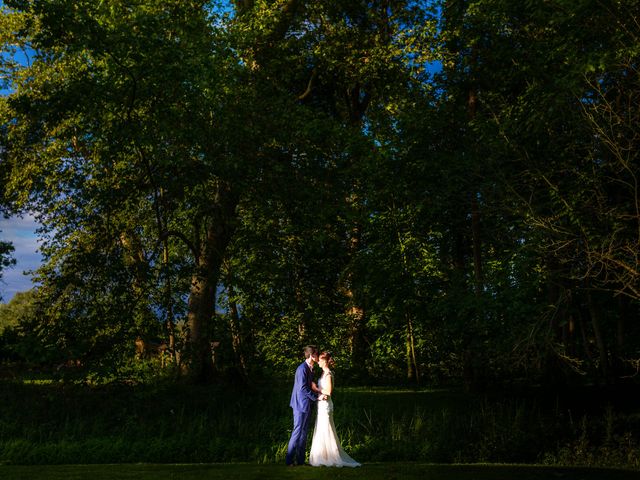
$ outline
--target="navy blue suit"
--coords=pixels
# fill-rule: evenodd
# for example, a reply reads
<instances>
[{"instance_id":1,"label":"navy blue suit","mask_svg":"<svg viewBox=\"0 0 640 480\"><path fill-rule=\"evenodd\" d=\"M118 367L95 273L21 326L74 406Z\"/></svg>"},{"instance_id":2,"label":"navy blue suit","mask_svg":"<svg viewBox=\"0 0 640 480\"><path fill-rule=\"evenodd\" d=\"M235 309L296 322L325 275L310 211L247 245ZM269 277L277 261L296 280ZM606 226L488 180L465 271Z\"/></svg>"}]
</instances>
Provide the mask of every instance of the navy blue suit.
<instances>
[{"instance_id":1,"label":"navy blue suit","mask_svg":"<svg viewBox=\"0 0 640 480\"><path fill-rule=\"evenodd\" d=\"M291 398L290 405L293 410L294 425L291 437L289 442L286 460L287 465L293 464L294 460L300 465L304 464L306 452L306 444L312 405L317 399L317 395L311 390L312 376L312 372L307 362L305 361L297 367L295 374L295 380Z\"/></svg>"}]
</instances>

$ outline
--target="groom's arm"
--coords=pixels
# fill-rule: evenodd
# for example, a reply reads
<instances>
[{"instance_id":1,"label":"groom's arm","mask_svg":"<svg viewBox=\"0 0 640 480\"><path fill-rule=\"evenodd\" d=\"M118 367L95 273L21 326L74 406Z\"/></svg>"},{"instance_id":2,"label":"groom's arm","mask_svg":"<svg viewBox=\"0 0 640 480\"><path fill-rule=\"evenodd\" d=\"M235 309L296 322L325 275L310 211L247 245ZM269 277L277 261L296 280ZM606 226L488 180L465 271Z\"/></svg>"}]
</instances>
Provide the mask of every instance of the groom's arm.
<instances>
[{"instance_id":1,"label":"groom's arm","mask_svg":"<svg viewBox=\"0 0 640 480\"><path fill-rule=\"evenodd\" d=\"M296 384L300 385L300 389L306 397L313 401L317 401L318 397L311 389L310 385L309 377L312 373L310 371L306 371L302 368L299 368L296 372Z\"/></svg>"}]
</instances>

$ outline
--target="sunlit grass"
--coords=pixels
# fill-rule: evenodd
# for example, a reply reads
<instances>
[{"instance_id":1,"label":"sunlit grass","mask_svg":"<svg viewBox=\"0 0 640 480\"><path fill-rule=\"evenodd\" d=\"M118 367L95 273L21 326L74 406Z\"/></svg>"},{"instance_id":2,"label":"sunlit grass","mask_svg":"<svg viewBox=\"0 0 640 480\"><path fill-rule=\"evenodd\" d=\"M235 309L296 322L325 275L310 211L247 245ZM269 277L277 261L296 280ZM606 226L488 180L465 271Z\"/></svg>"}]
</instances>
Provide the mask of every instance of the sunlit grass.
<instances>
[{"instance_id":1,"label":"sunlit grass","mask_svg":"<svg viewBox=\"0 0 640 480\"><path fill-rule=\"evenodd\" d=\"M35 378L31 379L25 379L21 382L27 385L51 385L60 383L59 381L50 379L38 379Z\"/></svg>"}]
</instances>

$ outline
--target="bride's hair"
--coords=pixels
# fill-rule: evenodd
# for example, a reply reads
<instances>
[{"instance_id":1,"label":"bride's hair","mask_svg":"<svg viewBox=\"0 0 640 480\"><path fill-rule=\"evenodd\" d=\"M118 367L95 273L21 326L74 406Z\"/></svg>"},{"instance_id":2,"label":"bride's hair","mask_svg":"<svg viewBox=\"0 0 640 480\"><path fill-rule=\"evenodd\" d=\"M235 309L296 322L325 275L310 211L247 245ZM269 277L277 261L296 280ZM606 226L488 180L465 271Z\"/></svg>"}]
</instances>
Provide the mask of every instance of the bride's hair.
<instances>
[{"instance_id":1,"label":"bride's hair","mask_svg":"<svg viewBox=\"0 0 640 480\"><path fill-rule=\"evenodd\" d=\"M319 356L320 359L323 359L327 362L327 366L331 369L335 366L335 362L332 356L331 352L325 351L323 351Z\"/></svg>"}]
</instances>

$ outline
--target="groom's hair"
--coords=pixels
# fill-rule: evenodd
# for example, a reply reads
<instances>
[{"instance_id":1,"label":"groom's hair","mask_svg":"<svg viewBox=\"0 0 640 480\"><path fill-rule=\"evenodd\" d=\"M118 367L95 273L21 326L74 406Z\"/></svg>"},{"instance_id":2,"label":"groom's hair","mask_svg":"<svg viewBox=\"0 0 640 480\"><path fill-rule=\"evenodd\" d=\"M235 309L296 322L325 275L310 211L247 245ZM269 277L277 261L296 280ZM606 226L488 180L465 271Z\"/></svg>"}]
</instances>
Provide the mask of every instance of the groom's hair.
<instances>
[{"instance_id":1,"label":"groom's hair","mask_svg":"<svg viewBox=\"0 0 640 480\"><path fill-rule=\"evenodd\" d=\"M305 347L304 350L305 359L307 359L314 354L316 354L318 353L318 349L317 347L312 345L309 345Z\"/></svg>"}]
</instances>

